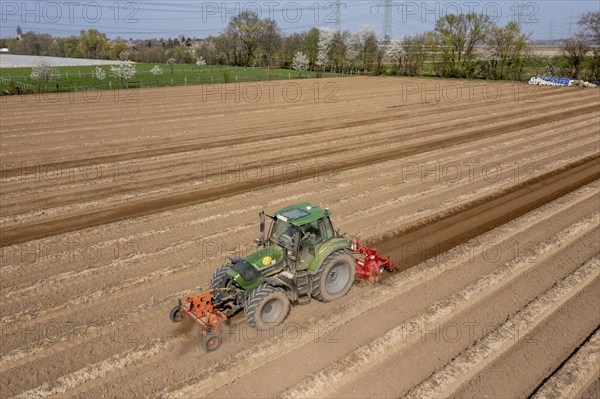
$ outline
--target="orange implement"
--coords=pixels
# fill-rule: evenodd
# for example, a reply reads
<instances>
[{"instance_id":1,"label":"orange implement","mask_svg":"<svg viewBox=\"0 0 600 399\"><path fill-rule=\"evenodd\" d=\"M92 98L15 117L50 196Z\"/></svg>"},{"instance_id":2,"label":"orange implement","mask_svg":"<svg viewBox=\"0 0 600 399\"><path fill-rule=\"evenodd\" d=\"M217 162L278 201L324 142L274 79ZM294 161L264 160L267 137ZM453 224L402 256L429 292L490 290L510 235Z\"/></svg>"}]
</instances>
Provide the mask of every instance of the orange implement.
<instances>
[{"instance_id":1,"label":"orange implement","mask_svg":"<svg viewBox=\"0 0 600 399\"><path fill-rule=\"evenodd\" d=\"M182 312L202 326L204 334L208 334L210 332L219 332L223 324L227 320L227 316L222 312L214 307L212 297L212 290L187 298L186 301L190 306L184 305L180 303L179 307Z\"/></svg>"}]
</instances>

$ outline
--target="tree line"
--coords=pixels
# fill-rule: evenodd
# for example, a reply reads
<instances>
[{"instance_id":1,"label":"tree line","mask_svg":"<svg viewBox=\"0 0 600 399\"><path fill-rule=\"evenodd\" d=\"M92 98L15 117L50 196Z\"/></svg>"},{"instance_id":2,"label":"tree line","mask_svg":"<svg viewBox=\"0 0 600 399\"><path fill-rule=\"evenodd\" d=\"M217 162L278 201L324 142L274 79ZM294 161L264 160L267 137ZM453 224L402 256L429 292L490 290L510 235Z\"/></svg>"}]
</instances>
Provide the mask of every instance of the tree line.
<instances>
[{"instance_id":1,"label":"tree line","mask_svg":"<svg viewBox=\"0 0 600 399\"><path fill-rule=\"evenodd\" d=\"M544 58L535 55L528 35L514 21L501 26L482 14L445 15L440 18L432 31L382 43L372 27L364 26L354 31L336 31L326 28L313 28L306 32L284 35L275 20L261 18L253 12L244 12L232 17L222 33L204 39L178 38L127 41L120 39L110 41L105 34L93 29L81 31L80 35L57 39L47 34L26 33L19 39L3 39L0 45L8 47L12 53L21 54L107 59L127 59L137 62L165 63L173 58L177 64L193 63L201 57L207 64L218 65L276 67L293 68L301 63L306 69L343 71L360 70L372 73L414 76L427 74L445 77L519 80L526 78L527 67L533 65L550 74L559 73L566 76L591 80L600 79L600 12L592 12L582 15L579 21L580 30L564 42L560 59Z\"/></svg>"}]
</instances>

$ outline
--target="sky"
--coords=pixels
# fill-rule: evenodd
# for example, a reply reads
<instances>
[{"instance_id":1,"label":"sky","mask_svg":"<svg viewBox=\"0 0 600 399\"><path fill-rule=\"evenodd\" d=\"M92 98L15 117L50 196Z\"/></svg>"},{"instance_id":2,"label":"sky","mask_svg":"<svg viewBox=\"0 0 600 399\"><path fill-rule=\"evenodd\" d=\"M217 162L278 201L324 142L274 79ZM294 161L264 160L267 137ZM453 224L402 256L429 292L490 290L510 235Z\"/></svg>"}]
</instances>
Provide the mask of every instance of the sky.
<instances>
[{"instance_id":1,"label":"sky","mask_svg":"<svg viewBox=\"0 0 600 399\"><path fill-rule=\"evenodd\" d=\"M384 1L338 0L273 0L255 1L141 0L137 1L115 0L60 0L54 1L0 0L0 38L15 37L18 24L24 32L31 31L59 36L78 35L81 30L93 28L105 33L111 38L121 37L126 39L173 38L181 36L202 38L218 34L224 30L230 18L241 11L253 11L264 17L276 20L283 33L287 34L309 30L313 26L337 29L337 4L340 4L340 27L345 30L354 30L363 25L373 26L382 38L384 31ZM589 11L600 11L600 0L561 1L553 0L525 1L520 0L476 1L394 1L392 7L392 37L401 37L431 30L436 20L445 14L474 12L487 14L501 26L511 21L520 22L523 31L530 33L533 40L554 40L567 37L578 29L577 22L580 15Z\"/></svg>"}]
</instances>

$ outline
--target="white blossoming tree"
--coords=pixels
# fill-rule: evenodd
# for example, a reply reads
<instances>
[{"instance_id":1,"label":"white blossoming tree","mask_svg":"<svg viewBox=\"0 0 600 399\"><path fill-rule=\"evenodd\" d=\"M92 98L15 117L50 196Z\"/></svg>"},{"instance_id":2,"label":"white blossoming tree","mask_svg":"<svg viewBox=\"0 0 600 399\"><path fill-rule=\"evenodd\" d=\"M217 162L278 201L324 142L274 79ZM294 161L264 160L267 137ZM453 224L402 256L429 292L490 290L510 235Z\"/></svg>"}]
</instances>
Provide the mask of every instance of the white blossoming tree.
<instances>
[{"instance_id":1,"label":"white blossoming tree","mask_svg":"<svg viewBox=\"0 0 600 399\"><path fill-rule=\"evenodd\" d=\"M328 28L320 28L319 32L318 51L316 65L323 67L328 67L331 63L331 54L333 45L334 35L334 31Z\"/></svg>"},{"instance_id":2,"label":"white blossoming tree","mask_svg":"<svg viewBox=\"0 0 600 399\"><path fill-rule=\"evenodd\" d=\"M110 68L113 76L119 79L121 84L121 87L125 87L129 80L135 76L137 72L135 64L129 61L125 61L119 60L116 64L111 66Z\"/></svg>"},{"instance_id":3,"label":"white blossoming tree","mask_svg":"<svg viewBox=\"0 0 600 399\"><path fill-rule=\"evenodd\" d=\"M393 72L398 73L400 69L404 55L403 45L402 40L398 39L394 39L390 44L387 49L385 55L385 60L393 64Z\"/></svg>"},{"instance_id":4,"label":"white blossoming tree","mask_svg":"<svg viewBox=\"0 0 600 399\"><path fill-rule=\"evenodd\" d=\"M92 75L97 81L102 82L106 77L106 71L100 67L96 67L96 68L92 73ZM96 82L95 81L93 84L94 88L96 84Z\"/></svg>"},{"instance_id":5,"label":"white blossoming tree","mask_svg":"<svg viewBox=\"0 0 600 399\"><path fill-rule=\"evenodd\" d=\"M197 66L201 67L206 65L206 61L204 60L202 56L201 56L197 58L196 65L199 65Z\"/></svg>"},{"instance_id":6,"label":"white blossoming tree","mask_svg":"<svg viewBox=\"0 0 600 399\"><path fill-rule=\"evenodd\" d=\"M358 67L360 64L360 52L359 48L356 43L353 39L353 37L350 37L345 57L345 60L348 65L354 68Z\"/></svg>"},{"instance_id":7,"label":"white blossoming tree","mask_svg":"<svg viewBox=\"0 0 600 399\"><path fill-rule=\"evenodd\" d=\"M362 69L370 69L377 58L378 44L377 35L374 28L368 25L363 25L356 32L351 35L349 42L346 60L353 66L357 66Z\"/></svg>"},{"instance_id":8,"label":"white blossoming tree","mask_svg":"<svg viewBox=\"0 0 600 399\"><path fill-rule=\"evenodd\" d=\"M94 72L94 76L97 80L102 81L106 78L106 71L100 67L96 67L95 71Z\"/></svg>"},{"instance_id":9,"label":"white blossoming tree","mask_svg":"<svg viewBox=\"0 0 600 399\"><path fill-rule=\"evenodd\" d=\"M41 61L32 68L31 77L33 80L40 81L44 86L44 91L48 91L48 86L51 81L57 80L60 76L59 70L48 63L44 61Z\"/></svg>"},{"instance_id":10,"label":"white blossoming tree","mask_svg":"<svg viewBox=\"0 0 600 399\"><path fill-rule=\"evenodd\" d=\"M295 54L295 55L292 62L292 66L294 70L298 71L299 76L301 76L302 71L303 71L307 70L310 64L308 57L301 52L300 51Z\"/></svg>"},{"instance_id":11,"label":"white blossoming tree","mask_svg":"<svg viewBox=\"0 0 600 399\"><path fill-rule=\"evenodd\" d=\"M160 77L163 73L163 71L162 69L159 65L155 65L150 71L150 73L155 77L157 88L159 85L159 75Z\"/></svg>"}]
</instances>

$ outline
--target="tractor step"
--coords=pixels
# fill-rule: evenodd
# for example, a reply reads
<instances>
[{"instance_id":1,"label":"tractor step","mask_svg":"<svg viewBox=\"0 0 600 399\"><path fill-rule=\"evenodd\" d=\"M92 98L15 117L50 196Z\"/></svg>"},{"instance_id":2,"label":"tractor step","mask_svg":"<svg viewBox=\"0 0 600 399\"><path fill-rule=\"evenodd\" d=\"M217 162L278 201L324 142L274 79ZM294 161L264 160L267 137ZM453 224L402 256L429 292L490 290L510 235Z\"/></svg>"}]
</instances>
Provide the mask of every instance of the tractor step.
<instances>
[{"instance_id":1,"label":"tractor step","mask_svg":"<svg viewBox=\"0 0 600 399\"><path fill-rule=\"evenodd\" d=\"M306 269L305 270L297 271L296 276L296 283L297 291L299 299L303 297L308 297L308 301L310 301L310 294L312 290L311 284L310 277Z\"/></svg>"},{"instance_id":2,"label":"tractor step","mask_svg":"<svg viewBox=\"0 0 600 399\"><path fill-rule=\"evenodd\" d=\"M298 304L301 305L306 305L310 303L311 301L311 296L309 295L303 295L298 298Z\"/></svg>"}]
</instances>

